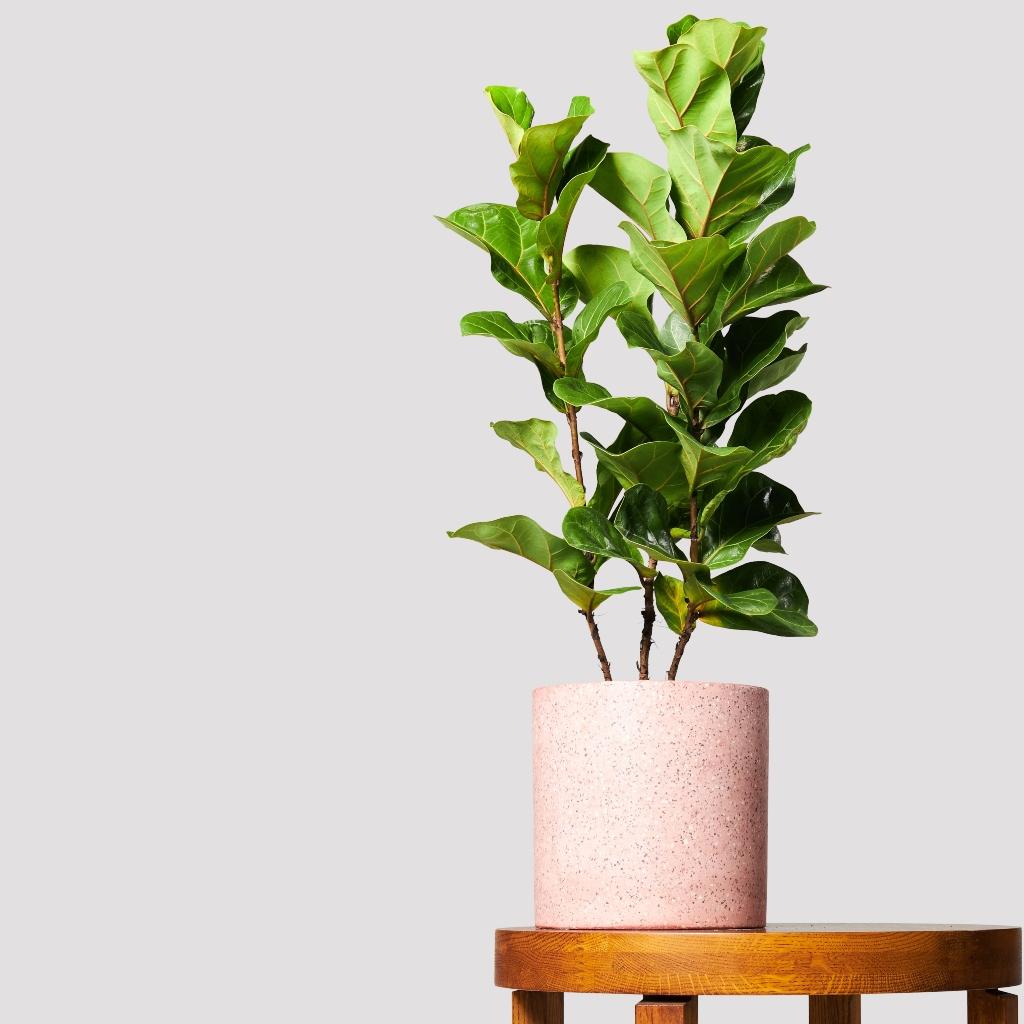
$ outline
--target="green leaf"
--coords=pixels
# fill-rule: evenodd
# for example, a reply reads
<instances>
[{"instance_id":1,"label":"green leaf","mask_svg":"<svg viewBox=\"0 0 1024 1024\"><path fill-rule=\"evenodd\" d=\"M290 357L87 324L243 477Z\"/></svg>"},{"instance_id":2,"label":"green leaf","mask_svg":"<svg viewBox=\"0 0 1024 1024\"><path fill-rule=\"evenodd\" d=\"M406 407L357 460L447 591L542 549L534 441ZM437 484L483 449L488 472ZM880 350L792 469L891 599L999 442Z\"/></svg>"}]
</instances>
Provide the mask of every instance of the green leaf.
<instances>
[{"instance_id":1,"label":"green leaf","mask_svg":"<svg viewBox=\"0 0 1024 1024\"><path fill-rule=\"evenodd\" d=\"M689 31L691 27L701 19L694 15L687 15L678 21L668 26L666 30L667 37L670 44L674 44L678 41L679 37Z\"/></svg>"},{"instance_id":2,"label":"green leaf","mask_svg":"<svg viewBox=\"0 0 1024 1024\"><path fill-rule=\"evenodd\" d=\"M716 65L725 70L733 87L760 62L763 51L763 40L766 30L762 27L752 27L742 23L735 23L716 18L697 20L678 41L691 46Z\"/></svg>"},{"instance_id":3,"label":"green leaf","mask_svg":"<svg viewBox=\"0 0 1024 1024\"><path fill-rule=\"evenodd\" d=\"M617 247L600 245L581 245L565 255L564 262L576 280L583 300L588 302L596 295L617 282L625 283L629 292L628 309L639 312L647 312L648 302L655 289L653 284L640 274L634 268L628 251Z\"/></svg>"},{"instance_id":4,"label":"green leaf","mask_svg":"<svg viewBox=\"0 0 1024 1024\"><path fill-rule=\"evenodd\" d=\"M679 505L689 500L690 488L680 457L680 446L674 441L655 441L642 443L617 454L604 448L588 433L581 434L593 447L599 464L607 468L622 487L627 488L643 483L660 492L671 505Z\"/></svg>"},{"instance_id":5,"label":"green leaf","mask_svg":"<svg viewBox=\"0 0 1024 1024\"><path fill-rule=\"evenodd\" d=\"M730 438L730 445L745 447L753 451L746 468L753 469L785 454L793 447L799 435L805 427L811 412L811 401L804 395L795 391L785 391L775 394L764 395L749 405L737 419Z\"/></svg>"},{"instance_id":6,"label":"green leaf","mask_svg":"<svg viewBox=\"0 0 1024 1024\"><path fill-rule=\"evenodd\" d=\"M698 129L692 126L671 134L667 139L670 172L676 187L677 201L688 233L692 238L722 233L758 206L776 184L786 168L789 158L785 151L769 146L760 146L739 152L730 145L711 141Z\"/></svg>"},{"instance_id":7,"label":"green leaf","mask_svg":"<svg viewBox=\"0 0 1024 1024\"><path fill-rule=\"evenodd\" d=\"M579 95L575 96L571 99L567 115L569 118L578 117L582 117L586 118L595 114L595 110L588 96Z\"/></svg>"},{"instance_id":8,"label":"green leaf","mask_svg":"<svg viewBox=\"0 0 1024 1024\"><path fill-rule=\"evenodd\" d=\"M498 204L482 203L455 210L448 218L437 218L441 223L490 254L492 274L499 283L522 296L548 318L553 310L553 297L543 261L537 247L538 223L524 218L514 207ZM563 281L563 307L567 286L572 293L572 301L575 306L575 286Z\"/></svg>"},{"instance_id":9,"label":"green leaf","mask_svg":"<svg viewBox=\"0 0 1024 1024\"><path fill-rule=\"evenodd\" d=\"M587 101L586 108L576 102L585 98L581 97L573 101L574 107L584 112L574 114L558 122L533 126L525 131L520 144L518 158L509 166L512 182L518 193L517 208L522 215L531 220L538 221L547 216L552 207L557 189L560 183L564 164L572 144L592 111Z\"/></svg>"},{"instance_id":10,"label":"green leaf","mask_svg":"<svg viewBox=\"0 0 1024 1024\"><path fill-rule=\"evenodd\" d=\"M788 488L759 473L750 473L737 484L706 523L702 540L702 559L714 569L724 568L740 561L754 543L769 535L779 525L799 520L811 514L804 511L794 493Z\"/></svg>"},{"instance_id":11,"label":"green leaf","mask_svg":"<svg viewBox=\"0 0 1024 1024\"><path fill-rule=\"evenodd\" d=\"M733 610L718 602L712 601L705 607L701 620L711 625L736 629L754 630L774 635L801 637L817 635L817 627L807 618L808 602L806 591L794 575L773 564L765 562L750 562L732 569L714 578L713 587L726 596L755 589L766 589L776 597L776 608L767 615L748 615Z\"/></svg>"},{"instance_id":12,"label":"green leaf","mask_svg":"<svg viewBox=\"0 0 1024 1024\"><path fill-rule=\"evenodd\" d=\"M654 240L685 241L686 233L669 211L668 202L672 184L669 175L664 170L642 156L630 153L608 153L590 184L601 195L629 217Z\"/></svg>"},{"instance_id":13,"label":"green leaf","mask_svg":"<svg viewBox=\"0 0 1024 1024\"><path fill-rule=\"evenodd\" d=\"M591 344L596 340L601 328L608 317L627 307L630 301L629 287L623 282L617 282L595 295L580 312L573 323L570 340L566 347L566 373L571 376L577 376L581 371L584 355Z\"/></svg>"},{"instance_id":14,"label":"green leaf","mask_svg":"<svg viewBox=\"0 0 1024 1024\"><path fill-rule=\"evenodd\" d=\"M765 219L788 203L795 193L797 159L811 147L806 145L789 153L777 180L771 183L767 188L760 204L727 229L725 234L731 245L735 246L750 236ZM768 145L757 139L757 144Z\"/></svg>"},{"instance_id":15,"label":"green leaf","mask_svg":"<svg viewBox=\"0 0 1024 1024\"><path fill-rule=\"evenodd\" d=\"M657 361L657 372L659 377L680 395L691 420L705 407L712 404L717 396L723 370L722 361L711 349L697 341L689 341L680 352Z\"/></svg>"},{"instance_id":16,"label":"green leaf","mask_svg":"<svg viewBox=\"0 0 1024 1024\"><path fill-rule=\"evenodd\" d=\"M580 197L587 184L591 182L607 150L607 144L590 137L575 150L574 157L583 152L583 157L573 161L572 175L560 190L556 209L541 220L537 240L538 249L545 262L549 281L554 281L560 277L562 270L562 257L570 220Z\"/></svg>"},{"instance_id":17,"label":"green leaf","mask_svg":"<svg viewBox=\"0 0 1024 1024\"><path fill-rule=\"evenodd\" d=\"M619 416L639 432L641 439L672 441L676 434L666 421L666 414L662 407L645 396L629 397L615 397L600 385L574 378L567 377L556 382L554 390L557 396L575 407L591 406L609 411Z\"/></svg>"},{"instance_id":18,"label":"green leaf","mask_svg":"<svg viewBox=\"0 0 1024 1024\"><path fill-rule=\"evenodd\" d=\"M747 385L744 392L747 397L769 389L779 384L793 373L802 361L806 353L806 344L797 349L784 349L780 355L762 371L752 378Z\"/></svg>"},{"instance_id":19,"label":"green leaf","mask_svg":"<svg viewBox=\"0 0 1024 1024\"><path fill-rule=\"evenodd\" d=\"M770 226L751 240L734 280L728 282L725 292L722 322L729 323L759 308L787 301L821 291L825 286L812 284L795 260L786 255L801 242L813 234L816 225L803 217L793 217Z\"/></svg>"},{"instance_id":20,"label":"green leaf","mask_svg":"<svg viewBox=\"0 0 1024 1024\"><path fill-rule=\"evenodd\" d=\"M711 139L735 145L737 138L731 107L731 87L728 73L693 47L680 43L661 50L634 54L635 64L650 88L648 107L651 118L663 138L688 125L695 126Z\"/></svg>"},{"instance_id":21,"label":"green leaf","mask_svg":"<svg viewBox=\"0 0 1024 1024\"><path fill-rule=\"evenodd\" d=\"M683 582L677 578L659 574L655 584L655 598L656 606L671 631L677 634L682 633L689 606Z\"/></svg>"},{"instance_id":22,"label":"green leaf","mask_svg":"<svg viewBox=\"0 0 1024 1024\"><path fill-rule=\"evenodd\" d=\"M731 99L731 105L738 135L742 136L746 129L754 113L761 88L764 82L765 72L763 62L759 62L751 68L733 88Z\"/></svg>"},{"instance_id":23,"label":"green leaf","mask_svg":"<svg viewBox=\"0 0 1024 1024\"><path fill-rule=\"evenodd\" d=\"M583 584L560 570L554 570L554 576L563 593L572 603L585 612L592 612L610 597L621 594L635 591L641 588L635 586L596 590Z\"/></svg>"},{"instance_id":24,"label":"green leaf","mask_svg":"<svg viewBox=\"0 0 1024 1024\"><path fill-rule=\"evenodd\" d=\"M751 545L754 550L770 553L783 554L787 553L782 545L781 538L781 534L778 528L773 528L768 534L756 541Z\"/></svg>"},{"instance_id":25,"label":"green leaf","mask_svg":"<svg viewBox=\"0 0 1024 1024\"><path fill-rule=\"evenodd\" d=\"M549 533L527 516L514 515L490 521L468 524L455 531L450 531L448 535L454 538L470 539L494 549L507 551L520 556L552 572L559 570L575 580L588 585L593 582L594 571L592 565L582 553L571 546L561 538Z\"/></svg>"},{"instance_id":26,"label":"green leaf","mask_svg":"<svg viewBox=\"0 0 1024 1024\"><path fill-rule=\"evenodd\" d=\"M670 533L671 516L668 504L664 496L648 486L640 483L627 489L615 515L614 524L620 534L628 541L642 549L658 560L671 562L688 568L696 567L675 544Z\"/></svg>"},{"instance_id":27,"label":"green leaf","mask_svg":"<svg viewBox=\"0 0 1024 1024\"><path fill-rule=\"evenodd\" d=\"M591 507L571 508L563 518L562 531L567 542L577 549L607 558L620 558L642 571L641 575L652 575L638 549L626 540L616 527L607 518Z\"/></svg>"},{"instance_id":28,"label":"green leaf","mask_svg":"<svg viewBox=\"0 0 1024 1024\"><path fill-rule=\"evenodd\" d=\"M637 270L653 282L670 306L679 312L692 331L712 311L730 255L728 243L720 236L693 239L682 242L653 244L632 224L624 222L621 226L630 238L633 263Z\"/></svg>"},{"instance_id":29,"label":"green leaf","mask_svg":"<svg viewBox=\"0 0 1024 1024\"><path fill-rule=\"evenodd\" d=\"M685 424L671 417L666 417L666 421L673 427L681 448L679 455L688 484L686 498L697 490L714 487L716 491L731 488L747 468L753 453L749 448L740 446L720 447L702 444L690 435Z\"/></svg>"},{"instance_id":30,"label":"green leaf","mask_svg":"<svg viewBox=\"0 0 1024 1024\"><path fill-rule=\"evenodd\" d=\"M622 485L607 464L598 461L595 472L595 485L587 502L588 506L600 512L606 517L610 515L616 501L622 490ZM617 455L636 447L648 438L629 423L625 423L606 451L612 455Z\"/></svg>"},{"instance_id":31,"label":"green leaf","mask_svg":"<svg viewBox=\"0 0 1024 1024\"><path fill-rule=\"evenodd\" d=\"M508 86L487 86L484 91L488 95L496 116L504 131L512 147L514 153L518 154L524 132L531 126L535 110L523 90Z\"/></svg>"},{"instance_id":32,"label":"green leaf","mask_svg":"<svg viewBox=\"0 0 1024 1024\"><path fill-rule=\"evenodd\" d=\"M557 396L569 404L578 408L611 397L611 393L601 385L575 377L565 377L556 382L554 389Z\"/></svg>"},{"instance_id":33,"label":"green leaf","mask_svg":"<svg viewBox=\"0 0 1024 1024\"><path fill-rule=\"evenodd\" d=\"M556 445L558 431L554 423L540 419L530 419L522 421L500 421L490 424L498 436L533 457L536 468L550 476L573 506L582 506L585 500L583 488L573 476L564 471Z\"/></svg>"},{"instance_id":34,"label":"green leaf","mask_svg":"<svg viewBox=\"0 0 1024 1024\"><path fill-rule=\"evenodd\" d=\"M553 386L556 379L563 375L550 325L545 321L531 321L524 323L515 323L505 313L498 311L484 311L467 314L461 320L461 332L463 336L484 336L494 338L508 351L517 356L530 360L538 369L545 394L559 411L564 412L564 407L554 393Z\"/></svg>"},{"instance_id":35,"label":"green leaf","mask_svg":"<svg viewBox=\"0 0 1024 1024\"><path fill-rule=\"evenodd\" d=\"M704 420L705 427L711 427L725 420L741 407L748 394L757 393L745 387L770 367L783 352L788 338L807 323L807 319L792 311L782 311L765 318L745 317L733 324L722 338L717 348L724 364L723 383L717 403Z\"/></svg>"}]
</instances>

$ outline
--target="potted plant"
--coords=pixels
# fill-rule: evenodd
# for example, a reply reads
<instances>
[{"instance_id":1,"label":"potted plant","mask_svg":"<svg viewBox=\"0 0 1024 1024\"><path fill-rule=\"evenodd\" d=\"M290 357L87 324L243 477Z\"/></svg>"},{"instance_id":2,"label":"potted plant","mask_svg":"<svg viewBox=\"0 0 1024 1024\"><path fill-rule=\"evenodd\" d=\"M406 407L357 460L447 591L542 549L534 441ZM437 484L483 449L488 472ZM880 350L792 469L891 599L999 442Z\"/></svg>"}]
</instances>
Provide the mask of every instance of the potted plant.
<instances>
[{"instance_id":1,"label":"potted plant","mask_svg":"<svg viewBox=\"0 0 1024 1024\"><path fill-rule=\"evenodd\" d=\"M557 534L521 514L464 526L450 534L522 556L546 570L586 623L605 683L541 687L534 694L535 910L539 927L760 927L765 923L768 693L760 687L675 681L694 631L706 625L796 638L815 635L806 593L795 575L766 556L784 555L779 528L807 515L792 490L765 474L765 466L790 450L809 419L811 403L804 394L779 387L800 365L807 347L790 343L808 320L793 309L767 311L819 291L790 254L815 228L801 215L766 223L794 194L796 163L806 146L787 152L746 131L763 81L764 28L688 16L668 27L668 47L635 55L635 64L649 87L648 110L666 149L665 168L581 133L594 108L586 97L574 96L564 119L540 125L524 92L497 85L485 90L513 151L514 205L482 203L457 210L441 222L485 251L495 280L534 309L525 321L494 311L467 313L461 333L489 337L536 367L545 398L565 421L572 470L561 462L556 423L537 418L492 423L496 435L526 453L564 494L568 508ZM623 396L585 375L585 355L609 319L629 346L649 356L660 397ZM639 597L638 682L615 682L596 614L604 602L629 590ZM622 211L626 245L584 244L567 251L566 238L576 206L591 191ZM652 631L658 613L677 637L663 680L651 680ZM635 587L601 589L596 577L610 559L626 562L636 574ZM616 437L599 440L580 425L593 407L622 420ZM584 476L583 444L596 459L593 481Z\"/></svg>"}]
</instances>

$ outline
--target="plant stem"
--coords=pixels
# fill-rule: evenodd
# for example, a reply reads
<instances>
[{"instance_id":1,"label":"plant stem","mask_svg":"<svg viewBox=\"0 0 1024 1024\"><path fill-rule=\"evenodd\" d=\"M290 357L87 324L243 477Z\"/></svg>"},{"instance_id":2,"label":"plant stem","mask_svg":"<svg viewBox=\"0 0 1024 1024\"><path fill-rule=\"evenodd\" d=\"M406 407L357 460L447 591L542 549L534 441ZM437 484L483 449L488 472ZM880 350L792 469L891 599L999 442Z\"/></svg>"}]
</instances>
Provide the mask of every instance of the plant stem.
<instances>
[{"instance_id":1,"label":"plant stem","mask_svg":"<svg viewBox=\"0 0 1024 1024\"><path fill-rule=\"evenodd\" d=\"M563 325L560 308L560 281L557 277L552 283L553 307L550 322L555 337L558 357L564 371L566 365L566 354ZM566 416L571 438L572 454L576 480L585 492L585 486L582 468L582 459L579 443L576 408L565 402ZM597 655L604 680L612 681L611 667L607 657L593 611L580 611L587 623ZM593 562L593 556L588 554L588 559Z\"/></svg>"},{"instance_id":2,"label":"plant stem","mask_svg":"<svg viewBox=\"0 0 1024 1024\"><path fill-rule=\"evenodd\" d=\"M667 680L675 680L681 659L699 618L699 613L691 606L688 611L684 623L684 627L678 638L671 663L667 673Z\"/></svg>"},{"instance_id":3,"label":"plant stem","mask_svg":"<svg viewBox=\"0 0 1024 1024\"><path fill-rule=\"evenodd\" d=\"M655 576L641 581L644 594L643 621L639 659L637 666L639 673L638 680L649 680L649 658L652 641L653 628L655 620L654 597ZM649 566L652 570L656 569L657 562L652 556L649 560Z\"/></svg>"}]
</instances>

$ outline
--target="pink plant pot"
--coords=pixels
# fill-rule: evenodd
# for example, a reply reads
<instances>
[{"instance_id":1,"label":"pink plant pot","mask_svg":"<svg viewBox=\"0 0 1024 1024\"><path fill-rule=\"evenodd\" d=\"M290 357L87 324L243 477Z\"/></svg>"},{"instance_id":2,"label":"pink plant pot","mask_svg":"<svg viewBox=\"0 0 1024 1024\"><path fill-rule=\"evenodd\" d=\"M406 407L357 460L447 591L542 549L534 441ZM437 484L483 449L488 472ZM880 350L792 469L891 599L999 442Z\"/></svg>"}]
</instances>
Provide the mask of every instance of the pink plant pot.
<instances>
[{"instance_id":1,"label":"pink plant pot","mask_svg":"<svg viewBox=\"0 0 1024 1024\"><path fill-rule=\"evenodd\" d=\"M760 687L700 682L650 681L559 685L534 690L534 793L535 919L538 927L569 929L594 928L757 928L765 925L767 864L768 691Z\"/></svg>"}]
</instances>

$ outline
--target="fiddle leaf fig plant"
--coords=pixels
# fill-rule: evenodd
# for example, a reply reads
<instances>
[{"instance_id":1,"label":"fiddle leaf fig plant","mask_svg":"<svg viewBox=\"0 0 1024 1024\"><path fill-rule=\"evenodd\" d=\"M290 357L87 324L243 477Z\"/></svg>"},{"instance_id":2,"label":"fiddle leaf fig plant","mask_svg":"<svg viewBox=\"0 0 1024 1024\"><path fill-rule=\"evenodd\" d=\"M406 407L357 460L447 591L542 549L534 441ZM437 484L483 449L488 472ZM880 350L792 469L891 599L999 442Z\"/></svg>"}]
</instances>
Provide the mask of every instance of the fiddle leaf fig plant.
<instances>
[{"instance_id":1,"label":"fiddle leaf fig plant","mask_svg":"<svg viewBox=\"0 0 1024 1024\"><path fill-rule=\"evenodd\" d=\"M561 461L556 423L536 418L492 423L496 436L523 452L557 486L568 506L557 535L522 514L467 525L449 534L519 555L545 569L586 621L604 678L613 678L595 612L609 598L635 590L640 600L639 679L648 679L656 616L677 636L666 677L673 679L698 624L791 637L815 636L806 591L793 573L759 555L785 555L780 528L808 516L793 491L763 471L792 448L810 418L811 401L799 391L778 389L803 361L806 345L794 348L793 337L808 321L794 309L773 310L820 291L790 253L816 229L808 219L795 215L764 226L794 195L796 162L807 146L788 151L747 132L764 79L764 28L688 15L668 27L668 46L633 57L648 90L648 111L665 149L664 167L636 154L610 151L608 144L582 132L594 109L586 96L573 97L562 119L540 124L525 92L505 85L484 90L513 151L510 173L513 202L464 206L439 221L487 253L493 279L533 308L521 321L501 311L470 312L461 321L462 335L487 337L536 368L544 396L566 422L571 468ZM585 375L586 354L610 320L627 346L647 354L658 396L621 396ZM624 214L622 245L584 244L565 251L573 214L589 192ZM579 423L594 408L620 419L618 434L602 442ZM597 574L612 559L628 564L636 586L599 588ZM583 444L593 455L593 484L584 477Z\"/></svg>"}]
</instances>

